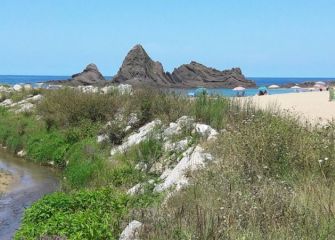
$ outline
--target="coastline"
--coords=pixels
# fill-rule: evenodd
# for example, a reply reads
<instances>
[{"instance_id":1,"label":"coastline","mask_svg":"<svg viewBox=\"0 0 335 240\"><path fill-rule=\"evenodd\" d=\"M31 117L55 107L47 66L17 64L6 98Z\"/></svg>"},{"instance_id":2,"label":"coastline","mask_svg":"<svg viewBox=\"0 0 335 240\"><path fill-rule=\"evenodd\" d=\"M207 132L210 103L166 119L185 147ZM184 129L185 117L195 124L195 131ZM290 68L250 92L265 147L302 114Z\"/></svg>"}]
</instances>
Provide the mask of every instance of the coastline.
<instances>
[{"instance_id":1,"label":"coastline","mask_svg":"<svg viewBox=\"0 0 335 240\"><path fill-rule=\"evenodd\" d=\"M268 109L270 110L277 107L282 111L294 116L300 117L302 121L308 121L313 124L324 124L335 119L335 111L331 110L335 108L335 102L329 102L329 91L324 91L322 92L312 92L290 93L280 94L261 96L255 96L245 98L251 101L258 107L265 110Z\"/></svg>"}]
</instances>

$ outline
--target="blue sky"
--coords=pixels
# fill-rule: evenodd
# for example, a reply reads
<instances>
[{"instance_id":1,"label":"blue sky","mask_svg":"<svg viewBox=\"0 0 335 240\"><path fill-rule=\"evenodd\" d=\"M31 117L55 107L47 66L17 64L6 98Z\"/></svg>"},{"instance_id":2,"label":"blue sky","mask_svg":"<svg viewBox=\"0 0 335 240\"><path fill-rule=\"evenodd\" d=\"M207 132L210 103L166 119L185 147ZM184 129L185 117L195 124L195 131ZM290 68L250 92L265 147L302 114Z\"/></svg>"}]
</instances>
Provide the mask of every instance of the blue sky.
<instances>
[{"instance_id":1,"label":"blue sky","mask_svg":"<svg viewBox=\"0 0 335 240\"><path fill-rule=\"evenodd\" d=\"M152 58L163 63L166 71L172 71L174 67L195 60L206 65L221 69L239 66L247 76L292 77L335 77L335 0L329 0L206 0L83 0L1 0L0 17L0 74L37 74L68 75L81 71L88 63L95 62L104 75L114 75L119 68L125 55L132 46L138 43L142 44Z\"/></svg>"}]
</instances>

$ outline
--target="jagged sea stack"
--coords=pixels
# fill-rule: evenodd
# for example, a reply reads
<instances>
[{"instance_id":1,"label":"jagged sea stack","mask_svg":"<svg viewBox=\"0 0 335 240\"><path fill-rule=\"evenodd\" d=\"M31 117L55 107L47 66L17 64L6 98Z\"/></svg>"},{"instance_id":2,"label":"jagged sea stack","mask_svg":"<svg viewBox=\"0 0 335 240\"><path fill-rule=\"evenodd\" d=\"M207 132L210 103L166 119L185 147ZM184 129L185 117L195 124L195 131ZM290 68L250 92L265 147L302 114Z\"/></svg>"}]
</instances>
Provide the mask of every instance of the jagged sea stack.
<instances>
[{"instance_id":1,"label":"jagged sea stack","mask_svg":"<svg viewBox=\"0 0 335 240\"><path fill-rule=\"evenodd\" d=\"M73 78L69 79L68 84L77 86L82 85L101 85L105 84L106 81L102 74L99 71L96 65L94 64L89 64L83 71L83 72L76 74L72 75L72 77Z\"/></svg>"},{"instance_id":2,"label":"jagged sea stack","mask_svg":"<svg viewBox=\"0 0 335 240\"><path fill-rule=\"evenodd\" d=\"M135 45L129 52L123 62L122 65L117 74L113 79L113 82L120 83L125 83L133 85L142 85L162 87L168 87L173 85L173 81L169 74L165 73L163 67L161 63L157 61L156 62L151 59L141 45Z\"/></svg>"},{"instance_id":3,"label":"jagged sea stack","mask_svg":"<svg viewBox=\"0 0 335 240\"><path fill-rule=\"evenodd\" d=\"M183 87L193 87L202 86L210 88L212 87L233 88L238 86L249 87L254 87L256 86L255 82L246 79L242 72L240 68L233 68L229 70L220 71L216 69L207 67L199 63L193 61L189 64L185 64L177 68L173 71L172 76L173 80L177 83L181 83Z\"/></svg>"}]
</instances>

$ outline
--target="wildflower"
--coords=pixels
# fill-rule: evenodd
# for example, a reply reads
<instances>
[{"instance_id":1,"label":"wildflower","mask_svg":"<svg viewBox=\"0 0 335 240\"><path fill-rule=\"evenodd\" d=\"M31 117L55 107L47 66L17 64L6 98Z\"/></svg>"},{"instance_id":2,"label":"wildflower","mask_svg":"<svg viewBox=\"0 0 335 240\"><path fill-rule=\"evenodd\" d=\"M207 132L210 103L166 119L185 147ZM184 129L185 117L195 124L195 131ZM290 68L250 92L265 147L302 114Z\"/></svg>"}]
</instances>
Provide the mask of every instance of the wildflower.
<instances>
[{"instance_id":1,"label":"wildflower","mask_svg":"<svg viewBox=\"0 0 335 240\"><path fill-rule=\"evenodd\" d=\"M325 157L325 161L329 160L328 159L328 157Z\"/></svg>"},{"instance_id":2,"label":"wildflower","mask_svg":"<svg viewBox=\"0 0 335 240\"><path fill-rule=\"evenodd\" d=\"M323 162L323 160L321 159L317 161L320 163L318 164L322 164Z\"/></svg>"}]
</instances>

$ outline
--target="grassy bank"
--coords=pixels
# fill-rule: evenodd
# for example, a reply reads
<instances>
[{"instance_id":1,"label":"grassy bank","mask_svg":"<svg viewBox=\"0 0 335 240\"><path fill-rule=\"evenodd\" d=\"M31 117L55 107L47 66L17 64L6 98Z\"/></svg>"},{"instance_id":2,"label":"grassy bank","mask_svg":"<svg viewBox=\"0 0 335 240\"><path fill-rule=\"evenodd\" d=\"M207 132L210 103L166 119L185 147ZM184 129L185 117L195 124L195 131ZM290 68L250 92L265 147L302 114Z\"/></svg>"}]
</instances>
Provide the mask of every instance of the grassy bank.
<instances>
[{"instance_id":1,"label":"grassy bank","mask_svg":"<svg viewBox=\"0 0 335 240\"><path fill-rule=\"evenodd\" d=\"M211 98L204 96L191 100L178 96L150 90L137 90L131 95L121 95L116 92L107 95L84 93L70 89L46 91L42 102L38 104L36 112L15 114L0 107L0 142L14 152L24 149L28 160L41 164L52 164L63 171L62 191L43 198L26 211L22 225L15 239L32 239L57 236L69 239L116 239L129 220L137 219L143 222L142 239L331 239L335 237L334 199L335 163L335 125L331 123L323 127L302 126L297 119L272 112L265 112L254 109L251 103L241 104L221 97ZM159 175L138 169L137 164L144 163L151 166L164 154L161 140L152 138L130 148L126 153L116 155L111 162L109 155L111 147L119 145L128 134L154 119L161 119L165 125L184 115L191 116L199 122L208 124L220 131L218 139L210 143L205 143L206 151L211 152L217 161L201 171L190 173L191 185L173 196L164 205L160 204L164 196L153 193L151 184L147 186L142 194L131 196L124 193L135 184L153 179L159 182ZM128 132L123 130L134 113L138 119ZM98 144L95 137L100 134L107 134L108 140Z\"/></svg>"}]
</instances>

